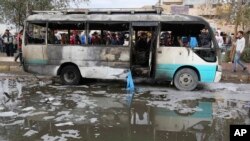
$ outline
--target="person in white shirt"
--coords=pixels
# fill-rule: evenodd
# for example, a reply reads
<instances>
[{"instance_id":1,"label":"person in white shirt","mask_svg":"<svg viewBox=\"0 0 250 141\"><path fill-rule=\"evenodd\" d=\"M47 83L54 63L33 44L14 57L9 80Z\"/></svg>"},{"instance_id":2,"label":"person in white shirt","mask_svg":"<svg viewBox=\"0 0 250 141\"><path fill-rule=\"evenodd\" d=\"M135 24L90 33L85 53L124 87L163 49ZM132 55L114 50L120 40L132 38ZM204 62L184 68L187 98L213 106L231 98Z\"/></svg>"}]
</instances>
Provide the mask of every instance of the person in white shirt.
<instances>
[{"instance_id":1,"label":"person in white shirt","mask_svg":"<svg viewBox=\"0 0 250 141\"><path fill-rule=\"evenodd\" d=\"M237 70L237 64L239 64L243 69L244 72L247 68L240 60L241 55L245 47L245 38L243 36L243 31L239 31L237 34L236 49L234 57L233 72L236 72Z\"/></svg>"},{"instance_id":2,"label":"person in white shirt","mask_svg":"<svg viewBox=\"0 0 250 141\"><path fill-rule=\"evenodd\" d=\"M223 39L221 35L220 37L218 30L216 33L216 36L215 37L217 42L219 46L219 48L222 48L223 43Z\"/></svg>"}]
</instances>

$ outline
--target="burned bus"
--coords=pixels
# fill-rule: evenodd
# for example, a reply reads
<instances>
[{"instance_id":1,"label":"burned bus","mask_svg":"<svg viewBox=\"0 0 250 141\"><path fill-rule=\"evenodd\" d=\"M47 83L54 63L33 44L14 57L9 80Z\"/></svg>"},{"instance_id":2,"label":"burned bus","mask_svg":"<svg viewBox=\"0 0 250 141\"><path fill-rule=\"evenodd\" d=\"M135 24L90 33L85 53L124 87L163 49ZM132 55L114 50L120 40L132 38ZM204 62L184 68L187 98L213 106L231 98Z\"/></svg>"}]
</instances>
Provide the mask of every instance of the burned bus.
<instances>
[{"instance_id":1,"label":"burned bus","mask_svg":"<svg viewBox=\"0 0 250 141\"><path fill-rule=\"evenodd\" d=\"M153 9L84 9L82 10L52 11L35 11L25 20L25 35L23 38L23 48L24 70L28 72L54 76L59 76L64 84L69 85L75 85L79 83L82 78L107 79L117 79L122 80L126 79L129 70L131 70L133 77L173 82L176 88L180 90L194 90L199 82L218 82L221 78L221 69L217 55L218 45L216 41L212 30L208 23L202 18L188 15L165 14L159 10Z\"/></svg>"}]
</instances>

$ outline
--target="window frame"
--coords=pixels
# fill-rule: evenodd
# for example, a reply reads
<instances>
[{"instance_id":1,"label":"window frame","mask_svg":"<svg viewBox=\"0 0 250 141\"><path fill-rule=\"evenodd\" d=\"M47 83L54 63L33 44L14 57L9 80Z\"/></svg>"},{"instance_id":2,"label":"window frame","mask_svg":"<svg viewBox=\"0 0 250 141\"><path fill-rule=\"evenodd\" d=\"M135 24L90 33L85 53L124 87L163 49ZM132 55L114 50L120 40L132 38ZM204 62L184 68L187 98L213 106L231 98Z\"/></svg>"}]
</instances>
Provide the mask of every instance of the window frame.
<instances>
[{"instance_id":1,"label":"window frame","mask_svg":"<svg viewBox=\"0 0 250 141\"><path fill-rule=\"evenodd\" d=\"M87 35L88 30L87 25L87 21L48 21L47 33L48 31L50 22L51 23L55 23L59 22L63 24L68 24L66 23L70 24L75 23L80 23L84 24L84 29L76 29L79 30L83 30L85 31L85 35ZM83 46L88 46L88 41L87 39L86 44L69 44L71 43L65 44L47 44L47 45L64 46L81 46L85 47ZM70 31L74 29L66 28L68 29L59 29L62 30L67 30L68 37L70 40ZM54 30L59 30L55 28ZM48 42L48 39L47 40Z\"/></svg>"},{"instance_id":2,"label":"window frame","mask_svg":"<svg viewBox=\"0 0 250 141\"><path fill-rule=\"evenodd\" d=\"M214 35L214 33L209 24L204 22L198 21L191 21L193 22L187 21L172 21L166 22L162 21L164 22L160 22L159 27L160 27L159 34L159 39L158 46L161 47L185 47L183 46L164 46L160 45L160 40L161 32L164 31L162 27L162 24L173 24L180 25L178 24L189 25L203 25L207 27L211 37L211 46L212 47L208 48L207 49L216 49L217 47ZM206 48L204 48L199 46L195 48L198 48L196 49L201 48L206 49ZM189 46L188 48L190 48Z\"/></svg>"},{"instance_id":3,"label":"window frame","mask_svg":"<svg viewBox=\"0 0 250 141\"><path fill-rule=\"evenodd\" d=\"M47 45L47 30L48 22L46 21L26 21L25 28L24 40L25 42L24 41L25 46L30 45ZM40 24L39 23L45 24L45 28L44 26L45 30L45 35L44 42L42 43L30 43L26 40L29 40L27 39L27 35L25 34L29 34L26 32L29 32L30 25L32 24L37 26L44 27L36 24ZM32 33L34 32L32 29Z\"/></svg>"},{"instance_id":4,"label":"window frame","mask_svg":"<svg viewBox=\"0 0 250 141\"><path fill-rule=\"evenodd\" d=\"M87 34L85 35L89 35L90 31L91 31L90 29L90 25L91 23L104 24L110 24L110 23L114 24L118 23L117 24L121 23L119 24L128 24L128 28L127 32L129 32L129 38L128 43L129 41L128 45L124 46L125 45L101 45L103 44L99 45L93 45L88 43L88 46L91 47L106 47L117 48L121 47L126 48L130 48L132 43L131 42L131 30L132 28L131 21L86 21L87 23L86 22L87 26Z\"/></svg>"}]
</instances>

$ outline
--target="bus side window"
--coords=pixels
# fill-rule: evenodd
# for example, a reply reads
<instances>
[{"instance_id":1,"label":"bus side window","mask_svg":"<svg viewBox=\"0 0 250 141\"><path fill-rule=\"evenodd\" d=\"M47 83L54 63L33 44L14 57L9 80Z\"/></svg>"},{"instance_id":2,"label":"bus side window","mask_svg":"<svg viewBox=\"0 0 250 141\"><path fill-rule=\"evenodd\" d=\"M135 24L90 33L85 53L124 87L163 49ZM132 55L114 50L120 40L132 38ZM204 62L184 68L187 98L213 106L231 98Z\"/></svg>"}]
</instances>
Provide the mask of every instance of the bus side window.
<instances>
[{"instance_id":1,"label":"bus side window","mask_svg":"<svg viewBox=\"0 0 250 141\"><path fill-rule=\"evenodd\" d=\"M87 43L85 39L84 41L85 27L85 23L83 22L50 22L48 26L48 44L59 44L66 45L64 44L77 45L86 45Z\"/></svg>"},{"instance_id":2,"label":"bus side window","mask_svg":"<svg viewBox=\"0 0 250 141\"><path fill-rule=\"evenodd\" d=\"M24 41L28 44L45 44L46 32L46 23L29 23L29 25L25 34L26 39L25 40L27 41Z\"/></svg>"},{"instance_id":3,"label":"bus side window","mask_svg":"<svg viewBox=\"0 0 250 141\"><path fill-rule=\"evenodd\" d=\"M160 44L161 47L188 47L192 48L199 47L204 47L211 48L211 37L207 30L200 30L204 28L204 26L203 24L191 23L166 23L161 23L161 27Z\"/></svg>"},{"instance_id":4,"label":"bus side window","mask_svg":"<svg viewBox=\"0 0 250 141\"><path fill-rule=\"evenodd\" d=\"M129 44L129 23L122 23L124 22L119 23L115 22L116 23L109 22L111 23L96 23L92 22L94 23L89 23L89 33L88 38L90 45L101 46L128 46Z\"/></svg>"}]
</instances>

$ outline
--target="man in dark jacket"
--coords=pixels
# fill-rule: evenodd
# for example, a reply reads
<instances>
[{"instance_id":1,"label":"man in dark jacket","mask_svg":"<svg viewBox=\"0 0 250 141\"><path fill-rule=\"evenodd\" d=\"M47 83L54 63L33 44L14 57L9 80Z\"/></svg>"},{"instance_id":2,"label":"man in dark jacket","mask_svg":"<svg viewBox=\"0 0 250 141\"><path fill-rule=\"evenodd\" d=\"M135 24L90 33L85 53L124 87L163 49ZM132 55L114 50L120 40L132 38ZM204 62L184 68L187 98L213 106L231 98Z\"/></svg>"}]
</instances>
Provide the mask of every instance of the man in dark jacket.
<instances>
[{"instance_id":1,"label":"man in dark jacket","mask_svg":"<svg viewBox=\"0 0 250 141\"><path fill-rule=\"evenodd\" d=\"M10 30L6 29L5 33L2 37L4 42L5 47L7 56L14 56L13 43L13 36L11 36L9 31Z\"/></svg>"},{"instance_id":2,"label":"man in dark jacket","mask_svg":"<svg viewBox=\"0 0 250 141\"><path fill-rule=\"evenodd\" d=\"M211 37L207 28L205 28L201 30L200 39L200 46L203 47L210 48L211 46Z\"/></svg>"}]
</instances>

